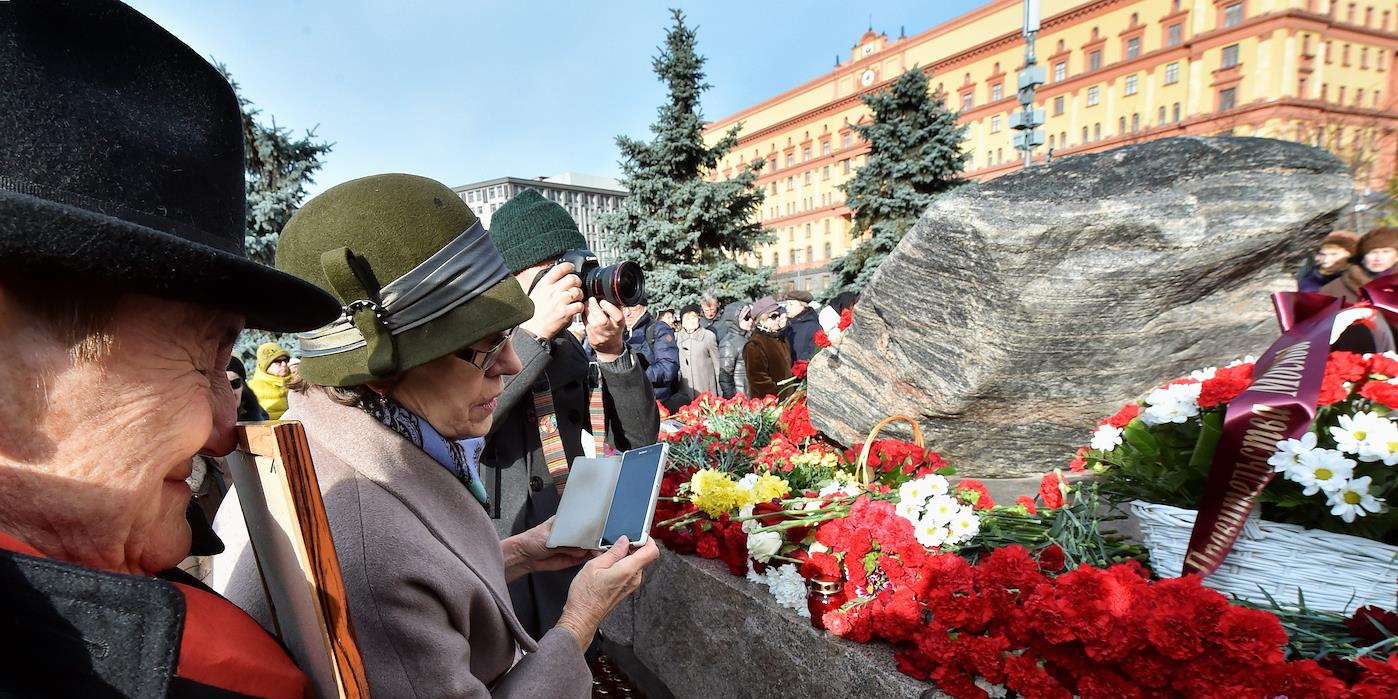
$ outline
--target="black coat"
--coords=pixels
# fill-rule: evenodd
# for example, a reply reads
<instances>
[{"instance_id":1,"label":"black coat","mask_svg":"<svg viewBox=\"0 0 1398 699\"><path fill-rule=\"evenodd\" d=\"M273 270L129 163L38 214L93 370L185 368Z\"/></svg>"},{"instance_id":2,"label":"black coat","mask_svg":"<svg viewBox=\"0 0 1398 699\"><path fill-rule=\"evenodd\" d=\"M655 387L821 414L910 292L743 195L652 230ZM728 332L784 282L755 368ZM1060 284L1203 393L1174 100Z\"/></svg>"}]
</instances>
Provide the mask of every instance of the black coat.
<instances>
[{"instance_id":1,"label":"black coat","mask_svg":"<svg viewBox=\"0 0 1398 699\"><path fill-rule=\"evenodd\" d=\"M793 361L811 360L817 349L814 339L815 334L821 327L817 312L808 306L790 319L784 333L791 347Z\"/></svg>"}]
</instances>

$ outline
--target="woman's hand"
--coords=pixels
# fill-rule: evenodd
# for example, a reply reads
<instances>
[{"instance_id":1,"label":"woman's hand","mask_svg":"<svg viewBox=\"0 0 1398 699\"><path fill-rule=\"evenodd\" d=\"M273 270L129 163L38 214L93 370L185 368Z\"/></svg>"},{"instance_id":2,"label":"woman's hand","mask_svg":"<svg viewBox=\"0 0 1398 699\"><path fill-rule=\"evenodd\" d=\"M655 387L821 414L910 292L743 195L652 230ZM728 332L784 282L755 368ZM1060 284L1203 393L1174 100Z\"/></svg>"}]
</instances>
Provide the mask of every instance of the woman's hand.
<instances>
[{"instance_id":1,"label":"woman's hand","mask_svg":"<svg viewBox=\"0 0 1398 699\"><path fill-rule=\"evenodd\" d=\"M546 545L551 533L554 517L545 522L517 535L501 540L501 549L505 564L506 580L511 581L529 573L562 570L576 566L600 554L598 551L568 547L550 548Z\"/></svg>"},{"instance_id":2,"label":"woman's hand","mask_svg":"<svg viewBox=\"0 0 1398 699\"><path fill-rule=\"evenodd\" d=\"M632 552L627 537L622 537L614 546L585 565L574 579L558 625L574 634L581 649L586 650L602 621L622 601L642 584L644 570L658 559L659 551L653 539Z\"/></svg>"}]
</instances>

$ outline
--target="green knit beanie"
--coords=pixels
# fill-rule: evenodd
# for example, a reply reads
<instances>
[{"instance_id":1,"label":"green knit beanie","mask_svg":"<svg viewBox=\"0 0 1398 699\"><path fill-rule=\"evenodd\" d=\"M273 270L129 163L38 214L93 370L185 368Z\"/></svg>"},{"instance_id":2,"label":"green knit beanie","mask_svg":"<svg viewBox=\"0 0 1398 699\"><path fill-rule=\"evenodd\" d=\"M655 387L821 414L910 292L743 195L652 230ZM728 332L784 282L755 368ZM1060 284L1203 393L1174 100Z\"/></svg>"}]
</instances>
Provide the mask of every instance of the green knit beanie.
<instances>
[{"instance_id":1,"label":"green knit beanie","mask_svg":"<svg viewBox=\"0 0 1398 699\"><path fill-rule=\"evenodd\" d=\"M505 203L491 218L490 234L512 274L536 264L557 257L567 250L588 248L588 244L572 218L564 208L531 189L527 189Z\"/></svg>"}]
</instances>

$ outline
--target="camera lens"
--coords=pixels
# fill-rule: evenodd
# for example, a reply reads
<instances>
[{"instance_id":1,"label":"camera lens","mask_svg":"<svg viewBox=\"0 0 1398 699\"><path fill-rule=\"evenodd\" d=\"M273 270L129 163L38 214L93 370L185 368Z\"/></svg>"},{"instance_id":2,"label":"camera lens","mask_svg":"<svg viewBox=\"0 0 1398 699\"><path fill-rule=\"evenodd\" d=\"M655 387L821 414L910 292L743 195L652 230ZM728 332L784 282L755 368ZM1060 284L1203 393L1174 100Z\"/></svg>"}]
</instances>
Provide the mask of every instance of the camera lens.
<instances>
[{"instance_id":1,"label":"camera lens","mask_svg":"<svg viewBox=\"0 0 1398 699\"><path fill-rule=\"evenodd\" d=\"M618 307L637 305L644 296L644 276L641 268L636 262L624 261L614 265L598 268L589 272L584 280L584 287L590 296L605 300Z\"/></svg>"}]
</instances>

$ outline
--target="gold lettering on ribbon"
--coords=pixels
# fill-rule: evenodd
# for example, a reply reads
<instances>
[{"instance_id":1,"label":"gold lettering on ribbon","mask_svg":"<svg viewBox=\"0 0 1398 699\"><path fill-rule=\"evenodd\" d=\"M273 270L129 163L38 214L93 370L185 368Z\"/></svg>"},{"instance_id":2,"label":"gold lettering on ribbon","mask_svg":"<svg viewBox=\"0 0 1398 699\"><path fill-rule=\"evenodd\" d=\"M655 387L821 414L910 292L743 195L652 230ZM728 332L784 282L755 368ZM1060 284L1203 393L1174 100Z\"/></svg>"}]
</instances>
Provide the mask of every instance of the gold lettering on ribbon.
<instances>
[{"instance_id":1,"label":"gold lettering on ribbon","mask_svg":"<svg viewBox=\"0 0 1398 699\"><path fill-rule=\"evenodd\" d=\"M1249 387L1248 391L1258 391L1296 397L1302 377L1307 352L1311 343L1307 341L1301 341L1279 352L1276 359L1266 372Z\"/></svg>"},{"instance_id":2,"label":"gold lettering on ribbon","mask_svg":"<svg viewBox=\"0 0 1398 699\"><path fill-rule=\"evenodd\" d=\"M1273 469L1266 461L1277 451L1277 443L1285 438L1284 432L1292 416L1292 408L1284 406L1252 405L1248 426L1242 437L1243 447L1224 495L1218 521L1202 551L1190 551L1185 564L1203 570L1221 562L1250 512L1252 499L1265 484ZM1299 378L1290 390L1269 391L1294 396L1299 387ZM1277 388L1286 388L1280 383L1276 383ZM1268 371L1264 378L1270 377L1272 372Z\"/></svg>"}]
</instances>

